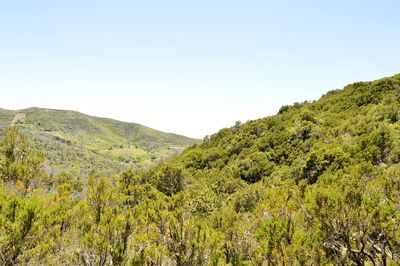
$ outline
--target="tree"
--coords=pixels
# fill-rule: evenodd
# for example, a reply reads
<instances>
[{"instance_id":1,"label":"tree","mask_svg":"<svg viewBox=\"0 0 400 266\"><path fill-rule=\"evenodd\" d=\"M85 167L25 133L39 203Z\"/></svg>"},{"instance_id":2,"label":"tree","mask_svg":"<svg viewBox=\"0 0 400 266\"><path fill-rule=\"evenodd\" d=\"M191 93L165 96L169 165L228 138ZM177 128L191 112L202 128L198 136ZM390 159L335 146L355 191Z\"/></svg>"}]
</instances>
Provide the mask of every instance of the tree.
<instances>
[{"instance_id":1,"label":"tree","mask_svg":"<svg viewBox=\"0 0 400 266\"><path fill-rule=\"evenodd\" d=\"M166 166L161 167L161 169L158 173L156 181L156 188L168 196L174 195L175 194L183 190L184 186L184 176L180 167L171 165L169 164L164 165Z\"/></svg>"},{"instance_id":2,"label":"tree","mask_svg":"<svg viewBox=\"0 0 400 266\"><path fill-rule=\"evenodd\" d=\"M4 131L2 140L0 142L0 178L4 181L13 183L23 194L26 194L29 190L32 183L35 179L40 179L44 174L41 168L41 165L44 159L43 154L33 147L29 138L16 127L12 126L13 127L7 127Z\"/></svg>"},{"instance_id":3,"label":"tree","mask_svg":"<svg viewBox=\"0 0 400 266\"><path fill-rule=\"evenodd\" d=\"M327 177L319 181L308 192L307 215L312 219L308 221L314 225L310 229L316 236L327 258L335 264L350 264L363 265L368 262L374 265L383 265L400 259L400 245L398 237L399 225L396 221L398 215L394 203L384 198L382 193L377 194L376 187L386 178L372 178L368 177L354 178L347 178L339 177Z\"/></svg>"},{"instance_id":4,"label":"tree","mask_svg":"<svg viewBox=\"0 0 400 266\"><path fill-rule=\"evenodd\" d=\"M86 192L86 198L78 204L76 206L76 215L81 218L77 221L79 230L80 249L78 253L79 263L91 265L105 265L110 262L111 258L110 253L110 246L109 242L112 232L112 223L115 218L110 208L110 194L110 180L102 176L98 176L93 173L88 178L88 186Z\"/></svg>"},{"instance_id":5,"label":"tree","mask_svg":"<svg viewBox=\"0 0 400 266\"><path fill-rule=\"evenodd\" d=\"M18 195L13 195L4 190L4 188L0 188L0 264L2 265L9 266L18 264L24 261L28 262L33 259L32 256L29 256L29 251L33 250L37 245L41 237L41 224L39 219L42 205L40 200L36 197L25 197Z\"/></svg>"}]
</instances>

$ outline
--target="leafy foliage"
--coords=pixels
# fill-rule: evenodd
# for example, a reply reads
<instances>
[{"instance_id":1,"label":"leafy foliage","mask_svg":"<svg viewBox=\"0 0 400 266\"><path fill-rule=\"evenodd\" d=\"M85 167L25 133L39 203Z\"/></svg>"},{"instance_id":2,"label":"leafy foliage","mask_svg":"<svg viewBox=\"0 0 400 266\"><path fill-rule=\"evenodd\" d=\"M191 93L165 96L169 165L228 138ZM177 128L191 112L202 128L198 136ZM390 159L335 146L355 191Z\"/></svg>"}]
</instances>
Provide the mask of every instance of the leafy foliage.
<instances>
[{"instance_id":1,"label":"leafy foliage","mask_svg":"<svg viewBox=\"0 0 400 266\"><path fill-rule=\"evenodd\" d=\"M343 90L329 92L316 102L308 102L283 107L277 115L233 126L206 138L203 143L192 146L179 155L154 167L139 171L127 170L110 178L93 171L85 180L69 174L47 176L40 168L42 157L29 142L26 136L15 128L6 129L0 145L1 172L0 199L0 264L5 265L218 265L397 265L400 260L400 156L399 145L400 75L371 82L360 82L348 86Z\"/></svg>"}]
</instances>

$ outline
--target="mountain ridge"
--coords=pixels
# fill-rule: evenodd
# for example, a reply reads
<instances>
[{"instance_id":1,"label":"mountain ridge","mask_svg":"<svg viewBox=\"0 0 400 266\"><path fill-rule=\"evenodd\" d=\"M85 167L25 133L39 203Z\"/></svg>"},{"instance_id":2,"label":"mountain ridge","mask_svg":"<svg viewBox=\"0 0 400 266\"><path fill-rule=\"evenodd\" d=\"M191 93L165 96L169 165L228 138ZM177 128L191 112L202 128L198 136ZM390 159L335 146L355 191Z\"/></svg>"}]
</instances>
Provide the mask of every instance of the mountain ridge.
<instances>
[{"instance_id":1,"label":"mountain ridge","mask_svg":"<svg viewBox=\"0 0 400 266\"><path fill-rule=\"evenodd\" d=\"M75 174L85 175L89 172L82 169L90 169L90 162L93 161L96 166L108 172L107 166L116 172L126 168L146 167L158 161L165 159L178 153L186 147L200 141L176 134L162 132L137 123L124 122L114 119L87 115L77 111L45 108L33 107L17 110L0 109L0 127L14 124L30 134L38 147L49 154L46 166L48 172L56 172L71 170L69 166L73 166ZM82 156L82 152L86 154L84 163L80 163L74 158L77 154ZM68 157L67 163L68 167L64 165L60 157Z\"/></svg>"}]
</instances>

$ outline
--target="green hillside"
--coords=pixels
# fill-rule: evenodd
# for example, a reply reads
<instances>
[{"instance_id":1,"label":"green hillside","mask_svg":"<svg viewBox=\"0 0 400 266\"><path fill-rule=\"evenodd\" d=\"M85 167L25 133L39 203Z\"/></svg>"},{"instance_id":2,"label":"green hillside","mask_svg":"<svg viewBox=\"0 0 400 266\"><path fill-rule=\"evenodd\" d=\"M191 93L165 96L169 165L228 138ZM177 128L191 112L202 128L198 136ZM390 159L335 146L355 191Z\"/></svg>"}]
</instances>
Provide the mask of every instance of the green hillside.
<instances>
[{"instance_id":1,"label":"green hillside","mask_svg":"<svg viewBox=\"0 0 400 266\"><path fill-rule=\"evenodd\" d=\"M282 107L277 115L235 125L220 131L169 160L139 171L127 170L112 178L93 173L83 181L61 175L50 177L40 170L41 154L14 128L8 128L0 144L0 263L6 265L194 265L399 265L400 258L400 75L369 82L358 82L328 93L317 101L300 103ZM103 126L90 132L96 137L98 130L117 130L121 136L124 129ZM88 130L92 118L78 123ZM16 117L4 111L3 117Z\"/></svg>"},{"instance_id":2,"label":"green hillside","mask_svg":"<svg viewBox=\"0 0 400 266\"><path fill-rule=\"evenodd\" d=\"M12 111L0 109L0 125L3 127L7 125L14 124L29 134L35 142L37 147L46 153L46 172L56 174L63 171L73 174L84 175L93 170L110 173L114 173L127 168L137 168L151 165L158 161L169 157L180 152L186 147L198 141L196 140L174 134L164 133L138 124L122 122L110 119L93 117L72 111L56 110L36 108L23 109L25 110Z\"/></svg>"},{"instance_id":3,"label":"green hillside","mask_svg":"<svg viewBox=\"0 0 400 266\"><path fill-rule=\"evenodd\" d=\"M209 242L217 241L219 250L211 245L207 246L212 254L222 253L223 262L232 265L397 265L400 259L400 75L369 82L358 82L347 86L342 90L330 91L317 101L299 103L282 107L277 115L236 125L222 130L172 160L142 174L143 182L149 182L167 195L188 195L186 205L193 217L200 217L209 232Z\"/></svg>"}]
</instances>

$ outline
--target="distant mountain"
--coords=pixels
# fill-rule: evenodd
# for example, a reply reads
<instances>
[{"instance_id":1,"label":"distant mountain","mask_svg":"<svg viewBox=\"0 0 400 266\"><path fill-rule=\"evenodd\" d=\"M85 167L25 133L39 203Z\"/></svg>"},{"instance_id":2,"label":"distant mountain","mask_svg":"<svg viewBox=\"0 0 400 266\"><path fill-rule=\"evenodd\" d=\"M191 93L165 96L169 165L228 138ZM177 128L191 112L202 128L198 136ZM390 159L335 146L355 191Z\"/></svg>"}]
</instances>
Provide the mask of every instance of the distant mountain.
<instances>
[{"instance_id":1,"label":"distant mountain","mask_svg":"<svg viewBox=\"0 0 400 266\"><path fill-rule=\"evenodd\" d=\"M198 142L197 140L175 134L161 132L135 123L120 122L116 120L89 116L75 111L57 110L37 108L30 108L16 111L0 109L0 128L9 125L16 125L32 137L37 147L45 152L47 160L45 166L47 172L57 174L64 171L72 174L85 175L90 171L95 169L100 172L112 173L127 168L137 168L146 167L180 152L186 147Z\"/></svg>"}]
</instances>

